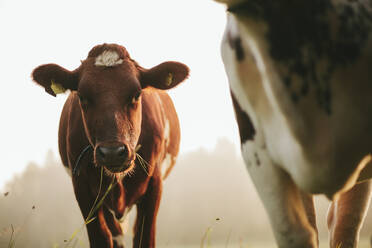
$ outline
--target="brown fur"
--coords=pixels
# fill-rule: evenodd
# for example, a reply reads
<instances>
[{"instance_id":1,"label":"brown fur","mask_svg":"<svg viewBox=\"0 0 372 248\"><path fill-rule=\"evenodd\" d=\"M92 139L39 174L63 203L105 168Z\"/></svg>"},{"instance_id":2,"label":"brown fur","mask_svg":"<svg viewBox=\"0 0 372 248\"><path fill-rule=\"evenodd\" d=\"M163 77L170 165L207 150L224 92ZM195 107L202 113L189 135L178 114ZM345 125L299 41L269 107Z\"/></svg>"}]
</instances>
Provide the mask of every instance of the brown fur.
<instances>
[{"instance_id":1,"label":"brown fur","mask_svg":"<svg viewBox=\"0 0 372 248\"><path fill-rule=\"evenodd\" d=\"M372 188L372 181L365 181L357 184L350 190L342 195L338 200L332 202L328 214L327 222L330 234L330 248L345 247L357 247L359 238L359 233L368 209Z\"/></svg>"},{"instance_id":2,"label":"brown fur","mask_svg":"<svg viewBox=\"0 0 372 248\"><path fill-rule=\"evenodd\" d=\"M155 247L155 231L156 217L160 201L162 189L162 177L160 169L160 165L167 153L172 155L172 168L179 149L180 133L177 115L172 102L168 95L160 89L170 89L182 82L188 75L188 68L183 64L176 62L165 62L151 69L144 69L132 60L124 47L113 44L103 44L93 48L79 68L73 71L69 71L57 65L51 64L40 66L34 70L33 77L34 81L45 88L48 93L55 96L51 88L51 81L61 84L64 88L72 90L65 104L61 115L59 133L59 148L62 161L65 166L73 170L78 157L86 146L91 145L95 151L84 156L80 162L80 175L71 175L76 198L84 218L86 219L99 192L101 166L105 168L103 179L103 186L99 196L100 200L114 177L115 186L105 199L104 203L93 216L98 218L87 225L88 234L91 247L124 247L112 238L123 233L118 221L124 214L124 210L134 205L137 205L137 219L135 227L133 247ZM113 170L115 159L112 166L101 162L97 154L97 148L102 147L115 147L122 146L127 148L126 166L118 172ZM95 58L106 50L116 51L123 63L112 67L94 66ZM146 170L140 166L135 149L140 145L138 153L148 164ZM170 136L167 143L164 132L166 120L169 120ZM173 80L169 81L168 76L171 72ZM166 175L171 171L167 170Z\"/></svg>"}]
</instances>

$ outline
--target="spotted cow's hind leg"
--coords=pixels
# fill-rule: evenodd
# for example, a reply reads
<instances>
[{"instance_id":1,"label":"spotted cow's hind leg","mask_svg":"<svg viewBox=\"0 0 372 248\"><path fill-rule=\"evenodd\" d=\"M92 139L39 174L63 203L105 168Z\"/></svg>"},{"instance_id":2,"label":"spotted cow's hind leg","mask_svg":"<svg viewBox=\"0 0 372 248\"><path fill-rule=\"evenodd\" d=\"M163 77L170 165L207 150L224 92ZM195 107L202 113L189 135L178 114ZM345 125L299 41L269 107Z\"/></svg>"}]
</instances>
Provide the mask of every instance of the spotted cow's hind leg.
<instances>
[{"instance_id":1,"label":"spotted cow's hind leg","mask_svg":"<svg viewBox=\"0 0 372 248\"><path fill-rule=\"evenodd\" d=\"M310 201L304 194L304 200L301 192L294 183L290 176L282 169L273 163L265 146L261 146L255 143L255 135L256 131L248 115L240 106L232 93L234 107L242 144L242 154L253 182L264 205L268 215L279 247L284 248L317 248L317 236L315 231L307 216L303 201Z\"/></svg>"},{"instance_id":2,"label":"spotted cow's hind leg","mask_svg":"<svg viewBox=\"0 0 372 248\"><path fill-rule=\"evenodd\" d=\"M314 248L318 247L317 242L317 235L306 213L301 193L289 175L279 167L272 163L266 152L261 150L255 152L260 159L260 165L258 166L257 162L250 162L256 158L252 155L252 150L260 150L250 141L242 145L243 158L247 164L249 173L266 210L279 248Z\"/></svg>"},{"instance_id":3,"label":"spotted cow's hind leg","mask_svg":"<svg viewBox=\"0 0 372 248\"><path fill-rule=\"evenodd\" d=\"M316 216L314 202L314 198L312 194L301 192L301 195L304 206L308 220L310 224L313 228L315 232L317 241L317 243L319 246L318 231L316 223Z\"/></svg>"},{"instance_id":4,"label":"spotted cow's hind leg","mask_svg":"<svg viewBox=\"0 0 372 248\"><path fill-rule=\"evenodd\" d=\"M328 219L327 219L330 236L330 248L343 247L348 247L352 248L357 247L359 236L359 232L364 220L370 202L372 191L372 179L355 185L352 189L345 193L343 193L337 201L332 202L328 214Z\"/></svg>"}]
</instances>

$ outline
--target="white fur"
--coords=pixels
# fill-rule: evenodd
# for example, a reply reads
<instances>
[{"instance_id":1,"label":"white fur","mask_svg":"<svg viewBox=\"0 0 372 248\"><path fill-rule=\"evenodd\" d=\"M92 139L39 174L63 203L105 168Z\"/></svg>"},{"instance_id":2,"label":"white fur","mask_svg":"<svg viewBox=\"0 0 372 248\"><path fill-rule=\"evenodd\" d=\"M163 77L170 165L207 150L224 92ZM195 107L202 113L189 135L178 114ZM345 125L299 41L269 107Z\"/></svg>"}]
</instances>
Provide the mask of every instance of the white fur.
<instances>
[{"instance_id":1,"label":"white fur","mask_svg":"<svg viewBox=\"0 0 372 248\"><path fill-rule=\"evenodd\" d=\"M120 235L111 237L113 238L111 239L115 242L116 242L117 245L124 245L124 235L122 234Z\"/></svg>"},{"instance_id":2,"label":"white fur","mask_svg":"<svg viewBox=\"0 0 372 248\"><path fill-rule=\"evenodd\" d=\"M121 60L117 52L109 50L105 50L103 53L96 57L95 64L97 66L101 66L112 67L123 63L123 62L122 58Z\"/></svg>"},{"instance_id":3,"label":"white fur","mask_svg":"<svg viewBox=\"0 0 372 248\"><path fill-rule=\"evenodd\" d=\"M170 141L170 126L169 121L167 118L165 122L164 133L164 139L166 143L166 149L169 145Z\"/></svg>"},{"instance_id":4,"label":"white fur","mask_svg":"<svg viewBox=\"0 0 372 248\"><path fill-rule=\"evenodd\" d=\"M122 235L115 236L114 235L112 239L120 244L125 244L124 241L124 234L128 234L128 231L130 231L130 226L129 219L130 219L128 216L131 211L132 207L132 206L130 207L126 207L122 218L118 220L122 229L123 233ZM114 211L110 209L108 209L114 217L114 219L116 215Z\"/></svg>"},{"instance_id":5,"label":"white fur","mask_svg":"<svg viewBox=\"0 0 372 248\"><path fill-rule=\"evenodd\" d=\"M161 107L161 109L162 113L165 118L164 120L165 124L163 132L163 138L165 142L165 149L167 152L167 149L170 143L170 123L168 119L167 120L166 115L162 100L158 94L156 94L156 97ZM161 164L160 168L163 179L164 179L167 173L167 172L173 164L174 162L174 157L169 153L168 152L165 156L165 157Z\"/></svg>"},{"instance_id":6,"label":"white fur","mask_svg":"<svg viewBox=\"0 0 372 248\"><path fill-rule=\"evenodd\" d=\"M165 109L164 108L163 103L159 95L157 93L155 96L161 107L162 114L165 118L164 120L165 124L164 128L163 137L165 141L166 149L169 145L170 141L170 125L169 121L166 117Z\"/></svg>"},{"instance_id":7,"label":"white fur","mask_svg":"<svg viewBox=\"0 0 372 248\"><path fill-rule=\"evenodd\" d=\"M167 153L161 165L161 172L163 179L169 169L172 165L174 160L174 158L171 154Z\"/></svg>"}]
</instances>

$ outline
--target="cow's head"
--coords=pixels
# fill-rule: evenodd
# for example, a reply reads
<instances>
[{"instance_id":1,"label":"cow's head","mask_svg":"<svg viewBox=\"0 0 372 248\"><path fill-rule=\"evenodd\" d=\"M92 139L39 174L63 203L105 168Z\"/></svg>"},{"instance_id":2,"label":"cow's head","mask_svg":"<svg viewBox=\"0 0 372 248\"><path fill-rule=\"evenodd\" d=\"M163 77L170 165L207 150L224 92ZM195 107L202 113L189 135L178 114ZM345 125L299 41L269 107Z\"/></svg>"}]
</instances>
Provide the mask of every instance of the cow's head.
<instances>
[{"instance_id":1,"label":"cow's head","mask_svg":"<svg viewBox=\"0 0 372 248\"><path fill-rule=\"evenodd\" d=\"M94 149L94 155L95 163L99 166L103 166L112 173L118 173L128 171L134 164L136 149L141 131L141 119L142 115L141 102L141 91L148 87L166 90L174 87L184 80L188 75L188 67L178 62L165 62L150 69L144 69L132 60L124 47L113 44L104 44L94 47L89 53L87 59L83 61L80 67L73 71L69 71L55 64L48 64L37 67L32 73L33 81L45 88L46 92L54 96L59 93L69 90L76 93L79 98L80 106L86 135Z\"/></svg>"}]
</instances>

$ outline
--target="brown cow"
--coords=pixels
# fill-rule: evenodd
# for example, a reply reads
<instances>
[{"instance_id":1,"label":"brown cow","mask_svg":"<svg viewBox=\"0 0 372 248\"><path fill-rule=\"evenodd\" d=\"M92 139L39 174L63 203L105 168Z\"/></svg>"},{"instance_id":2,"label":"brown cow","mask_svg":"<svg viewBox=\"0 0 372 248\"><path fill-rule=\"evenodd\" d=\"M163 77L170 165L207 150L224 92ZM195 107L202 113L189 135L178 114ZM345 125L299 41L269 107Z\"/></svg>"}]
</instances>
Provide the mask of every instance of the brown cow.
<instances>
[{"instance_id":1,"label":"brown cow","mask_svg":"<svg viewBox=\"0 0 372 248\"><path fill-rule=\"evenodd\" d=\"M63 164L72 174L72 180L76 198L85 220L94 220L87 225L90 247L125 247L122 240L123 232L118 220L124 216L125 211L137 205L137 219L135 225L133 247L155 247L155 231L156 219L162 192L162 181L168 174L173 166L179 149L180 133L178 118L172 102L165 90L173 88L187 78L189 69L186 65L176 62L165 62L150 69L145 69L132 60L124 47L114 44L103 44L93 48L87 57L75 71L69 71L55 64L41 65L34 70L32 76L35 82L45 88L45 91L54 96L66 90L72 90L62 110L59 131L59 149ZM112 182L114 186L105 199L103 204L92 214L94 202L101 200Z\"/></svg>"}]
</instances>

